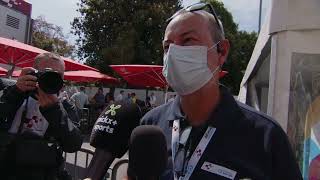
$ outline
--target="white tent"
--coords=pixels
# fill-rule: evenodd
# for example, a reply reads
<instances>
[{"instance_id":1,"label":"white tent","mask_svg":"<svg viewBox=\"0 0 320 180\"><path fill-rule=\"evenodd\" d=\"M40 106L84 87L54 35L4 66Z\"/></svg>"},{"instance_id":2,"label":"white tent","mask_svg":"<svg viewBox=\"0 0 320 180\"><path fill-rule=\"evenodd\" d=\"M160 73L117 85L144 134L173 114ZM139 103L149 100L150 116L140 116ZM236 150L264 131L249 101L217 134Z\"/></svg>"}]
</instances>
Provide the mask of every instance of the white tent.
<instances>
[{"instance_id":1,"label":"white tent","mask_svg":"<svg viewBox=\"0 0 320 180\"><path fill-rule=\"evenodd\" d=\"M320 172L320 169L314 169L320 162L320 97L318 102L318 98L320 95L320 0L273 0L271 6L269 13L260 34L240 87L239 100L252 106L259 110L263 111L275 118L282 127L287 133L299 161L299 165L303 170L304 178L307 179L315 172Z\"/></svg>"}]
</instances>

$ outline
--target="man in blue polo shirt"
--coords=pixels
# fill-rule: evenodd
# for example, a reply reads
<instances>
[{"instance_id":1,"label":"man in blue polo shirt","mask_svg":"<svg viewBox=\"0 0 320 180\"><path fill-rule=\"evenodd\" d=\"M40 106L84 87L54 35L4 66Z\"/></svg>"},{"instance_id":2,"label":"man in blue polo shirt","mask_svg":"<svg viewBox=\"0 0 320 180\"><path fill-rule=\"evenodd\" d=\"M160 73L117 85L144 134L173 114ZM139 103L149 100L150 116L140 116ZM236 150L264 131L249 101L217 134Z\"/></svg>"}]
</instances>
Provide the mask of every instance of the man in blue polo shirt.
<instances>
[{"instance_id":1,"label":"man in blue polo shirt","mask_svg":"<svg viewBox=\"0 0 320 180\"><path fill-rule=\"evenodd\" d=\"M227 57L230 46L228 41L225 37L222 24L210 4L198 3L179 11L171 18L165 32L163 43L164 53L164 64L163 73L168 83L178 94L175 100L152 110L143 117L142 124L152 124L160 126L165 132L170 156L169 160L168 169L163 175L162 179L192 179L196 180L213 179L243 179L266 180L302 180L301 174L286 134L276 122L269 117L235 101L231 94L223 87L219 86L218 74ZM210 13L204 10L210 9Z\"/></svg>"}]
</instances>

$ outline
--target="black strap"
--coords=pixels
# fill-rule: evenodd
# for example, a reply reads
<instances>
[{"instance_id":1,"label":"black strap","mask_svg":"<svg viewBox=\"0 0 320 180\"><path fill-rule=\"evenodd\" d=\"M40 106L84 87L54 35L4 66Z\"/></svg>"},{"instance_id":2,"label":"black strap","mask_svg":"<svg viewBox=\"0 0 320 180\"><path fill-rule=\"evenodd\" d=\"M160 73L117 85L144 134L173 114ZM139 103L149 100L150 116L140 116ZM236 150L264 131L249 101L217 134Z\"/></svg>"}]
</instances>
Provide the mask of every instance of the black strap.
<instances>
[{"instance_id":1,"label":"black strap","mask_svg":"<svg viewBox=\"0 0 320 180\"><path fill-rule=\"evenodd\" d=\"M26 123L26 118L28 105L29 97L26 98L26 103L24 107L24 109L22 113L21 119L18 131L18 134L21 134L23 127L24 123Z\"/></svg>"}]
</instances>

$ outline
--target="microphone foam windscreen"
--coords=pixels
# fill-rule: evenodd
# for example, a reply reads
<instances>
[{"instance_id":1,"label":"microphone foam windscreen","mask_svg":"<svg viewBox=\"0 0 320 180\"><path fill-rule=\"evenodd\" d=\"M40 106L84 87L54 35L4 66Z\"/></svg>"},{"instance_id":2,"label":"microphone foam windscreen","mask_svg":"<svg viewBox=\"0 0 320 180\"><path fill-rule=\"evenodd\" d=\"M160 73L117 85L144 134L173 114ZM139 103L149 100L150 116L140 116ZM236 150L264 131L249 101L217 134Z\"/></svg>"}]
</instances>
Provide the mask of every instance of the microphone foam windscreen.
<instances>
[{"instance_id":1,"label":"microphone foam windscreen","mask_svg":"<svg viewBox=\"0 0 320 180\"><path fill-rule=\"evenodd\" d=\"M145 177L159 177L164 171L166 169L168 157L167 150L166 140L165 136L163 132L159 127L150 125L137 126L139 127L134 129L131 135L129 145L129 159L128 172L133 175L140 178Z\"/></svg>"},{"instance_id":2,"label":"microphone foam windscreen","mask_svg":"<svg viewBox=\"0 0 320 180\"><path fill-rule=\"evenodd\" d=\"M112 153L115 156L119 158L122 157L128 148L128 142L131 133L133 129L139 125L142 116L140 108L136 104L132 103L118 102L114 102L116 103L110 105L102 112L100 116L95 123L92 130L90 140L90 145L96 148L99 148Z\"/></svg>"}]
</instances>

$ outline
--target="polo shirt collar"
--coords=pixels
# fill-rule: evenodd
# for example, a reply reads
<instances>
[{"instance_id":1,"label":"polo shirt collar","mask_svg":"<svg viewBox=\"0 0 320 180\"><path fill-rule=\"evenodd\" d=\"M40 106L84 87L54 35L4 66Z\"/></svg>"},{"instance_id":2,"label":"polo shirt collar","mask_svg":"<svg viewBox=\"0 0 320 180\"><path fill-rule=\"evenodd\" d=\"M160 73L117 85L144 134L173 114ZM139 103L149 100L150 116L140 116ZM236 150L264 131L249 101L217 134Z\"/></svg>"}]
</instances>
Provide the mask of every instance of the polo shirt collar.
<instances>
[{"instance_id":1,"label":"polo shirt collar","mask_svg":"<svg viewBox=\"0 0 320 180\"><path fill-rule=\"evenodd\" d=\"M180 120L184 120L186 117L184 113L182 112L180 103L180 99L181 99L179 95L177 95L174 100L171 104L170 107L171 105L168 116L168 120L171 121L179 119Z\"/></svg>"},{"instance_id":2,"label":"polo shirt collar","mask_svg":"<svg viewBox=\"0 0 320 180\"><path fill-rule=\"evenodd\" d=\"M239 125L239 119L242 119L244 115L243 114L235 99L225 87L220 87L221 97L220 101L213 112L210 114L208 124L219 129L223 128L223 129L227 128L231 128Z\"/></svg>"},{"instance_id":3,"label":"polo shirt collar","mask_svg":"<svg viewBox=\"0 0 320 180\"><path fill-rule=\"evenodd\" d=\"M235 119L240 119L243 115L237 103L233 97L224 86L220 86L220 93L221 97L220 101L216 107L209 116L209 119L208 124L211 126L218 128L227 128L233 126L234 126L237 120ZM180 96L176 96L176 97L170 106L171 106L169 112L167 121L171 121L179 119L180 120L184 120L186 117L182 111L181 109L180 102Z\"/></svg>"}]
</instances>

